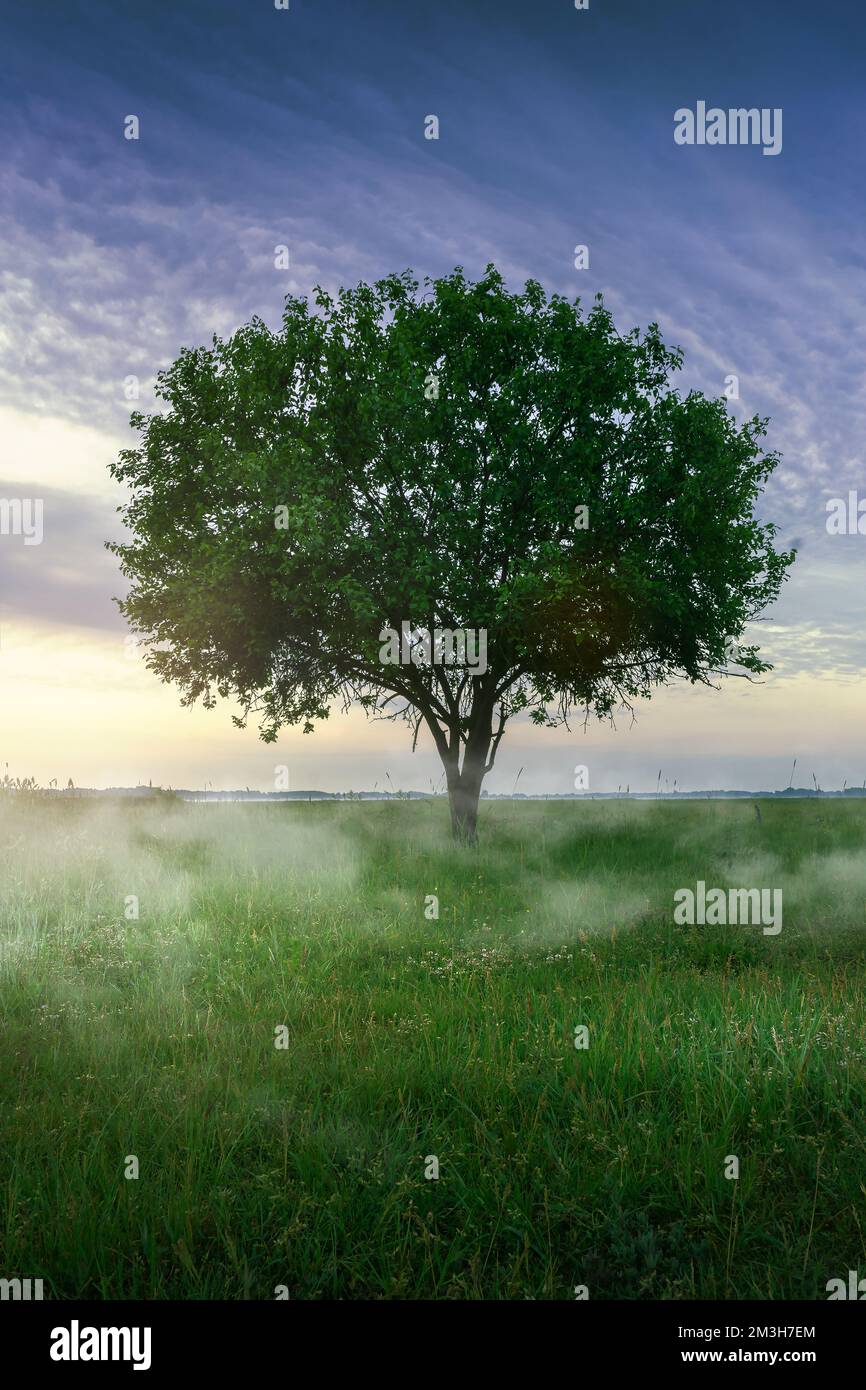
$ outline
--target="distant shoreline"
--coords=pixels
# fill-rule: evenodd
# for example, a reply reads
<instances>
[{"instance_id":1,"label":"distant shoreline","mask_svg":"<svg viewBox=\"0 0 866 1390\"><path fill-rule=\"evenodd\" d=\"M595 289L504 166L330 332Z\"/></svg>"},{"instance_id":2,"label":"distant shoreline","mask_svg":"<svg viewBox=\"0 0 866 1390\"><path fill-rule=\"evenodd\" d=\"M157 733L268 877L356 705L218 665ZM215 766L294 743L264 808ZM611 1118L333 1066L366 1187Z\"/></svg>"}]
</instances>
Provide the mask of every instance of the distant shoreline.
<instances>
[{"instance_id":1,"label":"distant shoreline","mask_svg":"<svg viewBox=\"0 0 866 1390\"><path fill-rule=\"evenodd\" d=\"M112 788L60 788L40 789L41 794L56 798L77 799L122 798L142 800L155 799L169 794L187 802L301 802L319 801L342 802L373 801L447 801L447 794L418 791L392 792L369 791L329 792L314 789L291 792L265 792L248 789L213 791L144 787ZM805 788L790 788L782 790L707 790L664 792L653 791L545 793L481 793L483 801L665 801L737 799L787 799L866 798L866 787L820 790Z\"/></svg>"}]
</instances>

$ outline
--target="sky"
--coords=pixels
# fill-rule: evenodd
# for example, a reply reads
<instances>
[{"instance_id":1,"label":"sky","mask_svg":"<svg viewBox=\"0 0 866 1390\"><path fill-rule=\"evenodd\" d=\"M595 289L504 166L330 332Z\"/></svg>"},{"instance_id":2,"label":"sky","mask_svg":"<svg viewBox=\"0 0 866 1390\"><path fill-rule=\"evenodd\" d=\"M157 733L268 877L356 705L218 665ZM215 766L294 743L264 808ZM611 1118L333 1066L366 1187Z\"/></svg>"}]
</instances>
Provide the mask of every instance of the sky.
<instances>
[{"instance_id":1,"label":"sky","mask_svg":"<svg viewBox=\"0 0 866 1390\"><path fill-rule=\"evenodd\" d=\"M769 416L767 446L783 456L759 507L799 557L778 602L748 634L775 668L760 685L730 680L718 691L677 684L636 709L636 720L550 731L514 722L486 784L491 791L570 792L576 765L587 766L591 791L667 786L760 789L786 786L796 756L797 782L836 786L865 780L864 707L866 535L827 533L827 501L866 489L862 466L866 418L866 256L863 209L866 110L862 98L866 16L854 1L592 0L580 11L571 0L353 3L338 0L189 0L20 6L0 0L4 76L0 104L0 502L42 503L41 543L0 509L0 769L45 783L273 789L279 774L295 789L431 788L442 772L429 742L413 753L406 728L338 711L312 735L286 729L275 746L232 726L230 705L189 710L143 666L114 602L125 587L105 540L121 538L121 490L107 468L134 441L128 414L157 408L153 382L181 349L229 333L256 313L275 328L285 295L339 288L410 267L422 278L463 266L473 278L492 260L515 289L529 279L587 303L600 290L621 332L654 321L686 354L677 386L719 397L736 377L735 417ZM781 110L782 146L677 144L675 111L706 107ZM275 267L276 246L289 247L289 269ZM575 246L588 247L589 268L575 268ZM424 138L430 114L439 120L438 140Z\"/></svg>"}]
</instances>

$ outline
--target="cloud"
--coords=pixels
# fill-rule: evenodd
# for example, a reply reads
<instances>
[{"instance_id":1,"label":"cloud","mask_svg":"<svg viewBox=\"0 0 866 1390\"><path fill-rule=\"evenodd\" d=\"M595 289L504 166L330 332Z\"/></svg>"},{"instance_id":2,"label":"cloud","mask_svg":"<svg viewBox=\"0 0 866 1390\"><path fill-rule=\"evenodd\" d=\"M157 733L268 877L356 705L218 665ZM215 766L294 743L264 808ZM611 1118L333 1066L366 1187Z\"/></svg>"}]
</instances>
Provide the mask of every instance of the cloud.
<instances>
[{"instance_id":1,"label":"cloud","mask_svg":"<svg viewBox=\"0 0 866 1390\"><path fill-rule=\"evenodd\" d=\"M125 587L114 557L104 549L105 540L120 537L121 526L113 510L103 499L44 487L25 491L19 483L11 485L0 477L0 499L32 498L42 503L42 539L40 544L25 544L23 535L0 534L0 620L33 623L56 630L69 627L123 633L126 626L112 601L112 594L121 594Z\"/></svg>"}]
</instances>

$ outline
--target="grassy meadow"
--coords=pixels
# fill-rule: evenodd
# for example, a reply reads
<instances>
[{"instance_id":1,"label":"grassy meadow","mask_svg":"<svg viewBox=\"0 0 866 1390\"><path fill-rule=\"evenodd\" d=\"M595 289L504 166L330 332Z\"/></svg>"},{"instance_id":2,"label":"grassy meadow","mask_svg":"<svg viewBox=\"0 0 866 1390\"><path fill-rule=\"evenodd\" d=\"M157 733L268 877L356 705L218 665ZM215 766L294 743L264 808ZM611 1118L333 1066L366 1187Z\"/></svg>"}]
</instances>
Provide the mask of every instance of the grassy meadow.
<instances>
[{"instance_id":1,"label":"grassy meadow","mask_svg":"<svg viewBox=\"0 0 866 1390\"><path fill-rule=\"evenodd\" d=\"M591 1299L826 1299L826 1280L866 1266L866 803L811 800L762 803L760 823L751 802L500 802L483 805L477 851L452 847L445 803L193 804L61 800L9 795L0 800L0 1276L42 1278L51 1298L272 1299L281 1285L292 1299L568 1299L584 1284ZM772 938L756 927L674 926L673 892L700 879L713 886L782 887L783 931ZM740 1158L739 1180L724 1177L728 1154ZM576 1026L589 1027L589 1048L574 1048ZM438 896L439 920L424 917L428 895Z\"/></svg>"}]
</instances>

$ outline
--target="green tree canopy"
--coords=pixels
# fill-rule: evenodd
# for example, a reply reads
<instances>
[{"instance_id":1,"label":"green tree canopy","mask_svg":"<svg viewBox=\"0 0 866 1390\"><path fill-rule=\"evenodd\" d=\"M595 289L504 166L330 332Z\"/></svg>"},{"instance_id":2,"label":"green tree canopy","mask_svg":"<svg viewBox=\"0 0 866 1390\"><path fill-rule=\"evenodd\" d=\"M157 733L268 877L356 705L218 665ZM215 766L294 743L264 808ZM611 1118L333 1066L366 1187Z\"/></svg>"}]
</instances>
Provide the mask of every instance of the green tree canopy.
<instances>
[{"instance_id":1,"label":"green tree canopy","mask_svg":"<svg viewBox=\"0 0 866 1390\"><path fill-rule=\"evenodd\" d=\"M606 717L675 677L705 683L730 663L730 641L776 597L793 554L774 550L775 527L757 521L753 507L778 457L760 450L766 421L734 422L724 400L679 393L668 384L682 353L663 344L657 325L620 335L600 297L588 311L532 281L514 294L492 265L478 282L459 270L421 286L409 272L312 300L288 296L278 332L256 319L208 348L185 349L157 381L165 412L132 415L140 445L123 452L111 472L131 490L123 514L130 542L112 545L132 586L120 606L148 649L147 662L162 679L179 685L185 703L235 696L269 741L287 724L312 728L338 700L428 730L443 761L456 835L473 840L481 781L492 766L508 719L523 711L537 724L553 725L580 711ZM382 629L486 631L487 669L444 664L382 664ZM753 646L738 650L737 670L748 676L769 669Z\"/></svg>"}]
</instances>

